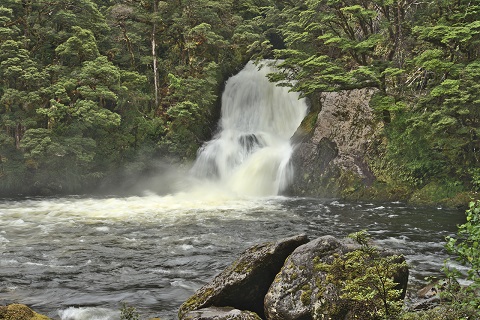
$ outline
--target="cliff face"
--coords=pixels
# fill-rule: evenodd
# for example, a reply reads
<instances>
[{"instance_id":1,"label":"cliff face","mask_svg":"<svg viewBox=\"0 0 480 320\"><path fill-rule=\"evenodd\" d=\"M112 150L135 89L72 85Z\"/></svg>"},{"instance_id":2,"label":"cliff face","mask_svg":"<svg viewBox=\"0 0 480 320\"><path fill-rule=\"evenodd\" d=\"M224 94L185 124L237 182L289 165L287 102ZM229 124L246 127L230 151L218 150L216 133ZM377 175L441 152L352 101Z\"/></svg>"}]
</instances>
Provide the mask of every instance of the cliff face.
<instances>
[{"instance_id":1,"label":"cliff face","mask_svg":"<svg viewBox=\"0 0 480 320\"><path fill-rule=\"evenodd\" d=\"M312 103L312 110L306 121L310 121L310 128L306 128L309 124L304 124L300 129L304 128L304 132L297 132L296 139L301 140L297 147L293 156L293 163L295 167L295 177L290 192L295 195L304 196L327 197L346 197L371 185L376 179L369 166L367 160L371 153L376 152L375 147L380 139L379 135L383 125L382 121L376 120L372 109L368 104L376 89L359 89L346 91L323 93ZM318 113L315 124L314 122L314 113Z\"/></svg>"}]
</instances>

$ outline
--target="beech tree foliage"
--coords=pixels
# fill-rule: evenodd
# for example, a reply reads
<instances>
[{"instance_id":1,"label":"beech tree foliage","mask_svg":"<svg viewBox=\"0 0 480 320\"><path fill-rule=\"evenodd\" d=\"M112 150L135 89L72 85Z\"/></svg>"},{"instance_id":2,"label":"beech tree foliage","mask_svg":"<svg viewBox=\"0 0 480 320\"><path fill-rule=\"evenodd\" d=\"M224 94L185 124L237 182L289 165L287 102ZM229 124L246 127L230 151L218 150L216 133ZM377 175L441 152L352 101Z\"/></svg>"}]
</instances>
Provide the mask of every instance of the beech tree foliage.
<instances>
[{"instance_id":1,"label":"beech tree foliage","mask_svg":"<svg viewBox=\"0 0 480 320\"><path fill-rule=\"evenodd\" d=\"M246 1L195 1L121 0L109 1L79 0L30 1L6 0L0 6L0 191L7 194L26 193L40 194L81 192L107 179L113 179L123 165L128 166L132 172L146 170L149 160L161 157L173 156L182 159L192 159L201 143L210 137L218 112L217 99L225 79L236 71L249 59L247 45L261 36L261 32L254 31L247 37L242 30L251 29L250 20L256 18L257 4Z\"/></svg>"},{"instance_id":2,"label":"beech tree foliage","mask_svg":"<svg viewBox=\"0 0 480 320\"><path fill-rule=\"evenodd\" d=\"M34 1L4 0L0 6L0 193L31 193L81 192L106 180L114 181L120 168L128 167L133 174L148 170L149 160L163 157L190 160L194 158L197 148L211 136L219 115L219 98L225 80L251 59L277 58L283 60L284 71L269 77L307 96L319 92L368 87L380 89L371 103L385 124L385 136L378 158L382 160L372 166L384 176L389 176L416 189L438 180L456 190L480 190L479 151L480 121L479 100L480 6L473 1L321 0L228 0L224 1L202 0L161 1L157 0L70 0Z\"/></svg>"},{"instance_id":3,"label":"beech tree foliage","mask_svg":"<svg viewBox=\"0 0 480 320\"><path fill-rule=\"evenodd\" d=\"M479 184L480 117L478 79L480 44L480 6L474 1L428 1L424 2L372 0L362 1L334 0L290 1L279 14L279 18L287 22L278 26L287 47L274 51L275 57L283 59L286 72L271 75L272 80L283 81L289 87L294 79L292 90L299 91L306 95L321 91L335 91L354 88L375 87L380 89L371 103L385 123L385 138L376 163L373 167L380 172L379 176L388 176L413 188L421 188L431 183L438 183L444 186L445 192L478 191Z\"/></svg>"}]
</instances>

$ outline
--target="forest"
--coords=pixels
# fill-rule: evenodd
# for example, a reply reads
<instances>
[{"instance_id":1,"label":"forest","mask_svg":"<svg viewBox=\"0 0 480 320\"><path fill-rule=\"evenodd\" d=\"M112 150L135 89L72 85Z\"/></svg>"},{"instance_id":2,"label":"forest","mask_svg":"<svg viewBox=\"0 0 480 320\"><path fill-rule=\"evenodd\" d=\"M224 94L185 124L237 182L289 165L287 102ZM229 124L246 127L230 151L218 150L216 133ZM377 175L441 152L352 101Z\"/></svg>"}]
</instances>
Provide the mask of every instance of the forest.
<instances>
[{"instance_id":1,"label":"forest","mask_svg":"<svg viewBox=\"0 0 480 320\"><path fill-rule=\"evenodd\" d=\"M219 115L219 98L226 79L241 69L248 60L280 59L285 71L270 75L272 80L310 97L320 92L373 87L379 89L371 103L379 119L384 122L383 143L371 164L377 175L413 189L435 184L452 193L480 192L480 2L457 0L418 1L414 0L225 0L221 1L201 0L3 0L0 6L0 195L28 194L38 195L83 193L107 185L114 185L129 178L150 174L159 158L167 162L186 163L194 159L198 148L213 135Z\"/></svg>"}]
</instances>

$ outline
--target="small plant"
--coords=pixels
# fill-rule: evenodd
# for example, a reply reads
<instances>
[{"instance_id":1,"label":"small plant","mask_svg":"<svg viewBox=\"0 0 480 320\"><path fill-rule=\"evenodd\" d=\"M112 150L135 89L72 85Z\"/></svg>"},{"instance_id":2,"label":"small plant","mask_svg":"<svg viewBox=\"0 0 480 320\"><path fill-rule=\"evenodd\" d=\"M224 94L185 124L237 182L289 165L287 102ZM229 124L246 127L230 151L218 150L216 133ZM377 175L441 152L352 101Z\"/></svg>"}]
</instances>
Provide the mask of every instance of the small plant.
<instances>
[{"instance_id":1,"label":"small plant","mask_svg":"<svg viewBox=\"0 0 480 320\"><path fill-rule=\"evenodd\" d=\"M347 253L343 256L337 256L328 268L327 280L338 288L340 288L339 296L342 307L337 309L349 310L349 318L356 319L399 319L403 305L402 296L402 290L398 290L398 284L394 278L399 274L401 270L407 267L403 258L395 255L382 255L379 249L371 245L369 234L365 230L348 235L359 244L361 248Z\"/></svg>"},{"instance_id":2,"label":"small plant","mask_svg":"<svg viewBox=\"0 0 480 320\"><path fill-rule=\"evenodd\" d=\"M469 202L469 207L466 211L466 222L458 227L457 238L447 237L447 242L446 247L449 252L457 256L458 261L469 268L466 275L466 280L470 282L468 286L453 286L444 292L444 297L451 301L451 307L466 316L460 319L476 319L480 318L480 227L480 200ZM454 283L462 276L458 270L446 266L443 270L449 279Z\"/></svg>"},{"instance_id":3,"label":"small plant","mask_svg":"<svg viewBox=\"0 0 480 320\"><path fill-rule=\"evenodd\" d=\"M471 179L474 191L480 191L480 168L474 168L469 171L472 177Z\"/></svg>"},{"instance_id":4,"label":"small plant","mask_svg":"<svg viewBox=\"0 0 480 320\"><path fill-rule=\"evenodd\" d=\"M137 308L129 306L125 303L122 303L122 307L120 311L121 311L120 316L120 320L140 320L139 314L136 309Z\"/></svg>"}]
</instances>

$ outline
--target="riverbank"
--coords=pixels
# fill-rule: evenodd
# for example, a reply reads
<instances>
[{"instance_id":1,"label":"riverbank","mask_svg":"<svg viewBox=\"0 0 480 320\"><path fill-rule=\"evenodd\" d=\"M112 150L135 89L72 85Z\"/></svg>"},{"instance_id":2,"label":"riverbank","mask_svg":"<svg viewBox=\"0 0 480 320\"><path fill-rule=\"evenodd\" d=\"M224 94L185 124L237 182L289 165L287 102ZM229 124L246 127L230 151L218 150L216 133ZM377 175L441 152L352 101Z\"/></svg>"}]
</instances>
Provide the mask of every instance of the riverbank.
<instances>
[{"instance_id":1,"label":"riverbank","mask_svg":"<svg viewBox=\"0 0 480 320\"><path fill-rule=\"evenodd\" d=\"M379 115L375 108L377 89L366 88L333 92L325 92L311 97L310 110L292 139L296 145L292 160L295 171L293 182L288 191L288 195L310 197L334 197L350 201L365 201L384 202L399 201L413 205L456 208L465 209L469 201L478 197L478 191L471 182L463 181L457 176L447 174L448 169L430 177L424 172L422 160L418 160L416 176L412 176L410 170L412 165L393 158L392 139L389 135L389 123Z\"/></svg>"}]
</instances>

